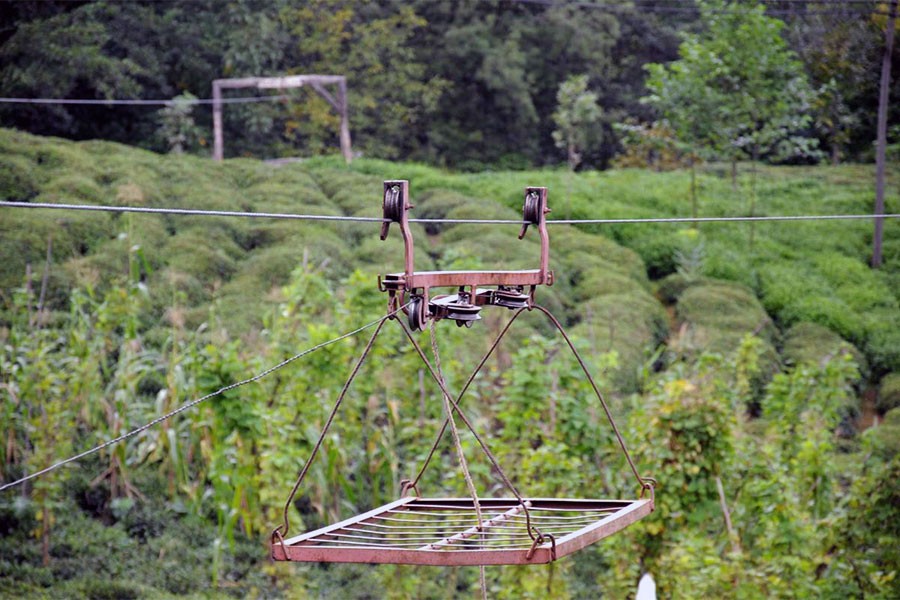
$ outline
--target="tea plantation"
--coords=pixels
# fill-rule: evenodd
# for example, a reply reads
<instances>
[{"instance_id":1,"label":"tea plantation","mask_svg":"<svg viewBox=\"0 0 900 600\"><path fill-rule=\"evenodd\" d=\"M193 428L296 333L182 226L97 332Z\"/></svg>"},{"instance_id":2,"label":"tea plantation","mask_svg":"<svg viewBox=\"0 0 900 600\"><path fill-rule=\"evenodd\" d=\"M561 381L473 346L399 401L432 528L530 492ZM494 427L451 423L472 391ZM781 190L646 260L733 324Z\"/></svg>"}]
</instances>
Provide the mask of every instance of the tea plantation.
<instances>
[{"instance_id":1,"label":"tea plantation","mask_svg":"<svg viewBox=\"0 0 900 600\"><path fill-rule=\"evenodd\" d=\"M489 568L488 586L495 597L631 595L642 570L651 570L665 595L767 597L897 597L900 583L900 457L900 219L885 221L884 267L871 270L872 221L866 219L779 222L550 225L553 287L538 290L537 299L565 322L592 363L643 471L659 479L657 511L643 522L550 568ZM382 243L378 223L91 212L0 207L0 470L3 482L12 480L130 429L198 396L251 375L304 349L379 318L386 308L375 277L402 268L402 242L396 230ZM0 496L0 595L101 598L255 596L424 598L476 592L478 570L273 565L266 561L266 537L363 340L356 338L219 398L105 452ZM690 216L689 173L628 170L574 173L557 169L457 174L414 163L320 158L279 166L244 158L217 163L194 156L157 154L107 142L72 142L0 129L0 201L36 202L381 217L382 179L409 179L415 217L459 219L518 219L525 185L548 186L552 220ZM527 314L466 403L521 488L536 496L613 497L635 494L601 412L546 322ZM419 379L419 366L399 335L392 334L349 397L338 428L293 513L304 529L370 509L397 496L398 485L421 461L442 418L440 397ZM699 216L744 216L754 199L754 215L866 214L873 203L871 166L781 167L744 165L736 182L727 167L706 164L699 173ZM536 268L539 246L533 231L518 241L516 225L414 224L417 269ZM504 314L489 312L470 331L440 324L449 383L458 385L503 324ZM425 483L434 493L466 493L447 442ZM496 479L466 437L478 488L497 494ZM890 173L887 213L900 213L900 170ZM725 529L722 507L728 507L735 528Z\"/></svg>"}]
</instances>

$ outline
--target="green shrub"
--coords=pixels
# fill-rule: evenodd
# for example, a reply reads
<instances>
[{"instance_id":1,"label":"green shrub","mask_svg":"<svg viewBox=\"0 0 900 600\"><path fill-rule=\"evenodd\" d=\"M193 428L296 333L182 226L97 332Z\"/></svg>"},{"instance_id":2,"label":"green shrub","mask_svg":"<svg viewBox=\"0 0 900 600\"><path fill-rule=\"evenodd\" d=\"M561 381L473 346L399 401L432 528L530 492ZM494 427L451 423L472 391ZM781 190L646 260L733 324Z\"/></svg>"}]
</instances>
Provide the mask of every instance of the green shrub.
<instances>
[{"instance_id":1,"label":"green shrub","mask_svg":"<svg viewBox=\"0 0 900 600\"><path fill-rule=\"evenodd\" d=\"M864 376L867 371L866 357L854 346L826 327L811 322L802 322L793 326L785 333L783 351L784 360L789 365L809 364L818 365L843 351L850 351L860 371Z\"/></svg>"},{"instance_id":2,"label":"green shrub","mask_svg":"<svg viewBox=\"0 0 900 600\"><path fill-rule=\"evenodd\" d=\"M773 323L749 288L734 283L711 280L686 289L676 303L676 314L679 324L678 336L670 340L670 348L689 357L696 357L704 353L715 353L728 356L737 352L746 336L756 334L762 341L759 370L752 378L752 387L755 395L761 394L766 384L779 367L779 357L774 346L777 331Z\"/></svg>"},{"instance_id":3,"label":"green shrub","mask_svg":"<svg viewBox=\"0 0 900 600\"><path fill-rule=\"evenodd\" d=\"M402 240L396 232L383 241L376 236L365 237L353 251L353 264L367 273L380 274L404 271L404 252ZM427 251L424 244L420 244L415 247L414 266L417 271L434 270L435 266L434 261Z\"/></svg>"},{"instance_id":4,"label":"green shrub","mask_svg":"<svg viewBox=\"0 0 900 600\"><path fill-rule=\"evenodd\" d=\"M900 408L900 373L890 373L883 377L880 384L876 406L881 413L887 413L895 409ZM897 417L900 418L900 413Z\"/></svg>"},{"instance_id":5,"label":"green shrub","mask_svg":"<svg viewBox=\"0 0 900 600\"><path fill-rule=\"evenodd\" d=\"M883 461L887 462L900 455L900 408L893 408L884 414L879 424L866 430L863 436L864 446Z\"/></svg>"},{"instance_id":6,"label":"green shrub","mask_svg":"<svg viewBox=\"0 0 900 600\"><path fill-rule=\"evenodd\" d=\"M38 180L34 173L34 166L27 159L13 155L4 155L0 160L0 201L29 201L37 195L39 189Z\"/></svg>"},{"instance_id":7,"label":"green shrub","mask_svg":"<svg viewBox=\"0 0 900 600\"><path fill-rule=\"evenodd\" d=\"M880 307L866 311L864 315L865 322L862 331L857 333L855 339L859 340L874 370L879 372L900 371L900 310L892 308Z\"/></svg>"},{"instance_id":8,"label":"green shrub","mask_svg":"<svg viewBox=\"0 0 900 600\"><path fill-rule=\"evenodd\" d=\"M676 312L679 321L688 328L692 346L704 351L727 354L735 351L746 334L756 334L770 342L774 339L775 330L771 320L752 292L743 286L727 282L711 281L711 282L690 287L684 291L677 303Z\"/></svg>"},{"instance_id":9,"label":"green shrub","mask_svg":"<svg viewBox=\"0 0 900 600\"><path fill-rule=\"evenodd\" d=\"M106 203L109 199L101 187L91 178L78 174L72 174L52 179L43 186L43 194L50 198L65 201L73 201L97 204Z\"/></svg>"},{"instance_id":10,"label":"green shrub","mask_svg":"<svg viewBox=\"0 0 900 600\"><path fill-rule=\"evenodd\" d=\"M477 204L477 201L453 191L441 189L437 190L429 190L419 195L414 201L416 218L439 219L444 219L457 207L469 204ZM425 224L425 229L428 234L435 235L448 228L448 224Z\"/></svg>"},{"instance_id":11,"label":"green shrub","mask_svg":"<svg viewBox=\"0 0 900 600\"><path fill-rule=\"evenodd\" d=\"M221 230L212 229L207 231L189 230L171 238L165 249L168 265L188 274L206 283L211 283L216 279L227 278L238 269L236 260L241 254L240 248Z\"/></svg>"},{"instance_id":12,"label":"green shrub","mask_svg":"<svg viewBox=\"0 0 900 600\"><path fill-rule=\"evenodd\" d=\"M573 329L573 333L587 340L592 354L596 356L614 350L618 355L618 365L612 377L613 384L622 392L637 391L639 372L648 357L665 338L668 332L666 314L660 303L648 293L643 290L603 295L590 300L578 306L578 312L583 320Z\"/></svg>"},{"instance_id":13,"label":"green shrub","mask_svg":"<svg viewBox=\"0 0 900 600\"><path fill-rule=\"evenodd\" d=\"M642 295L647 293L640 282L627 275L610 269L593 268L581 274L581 277L571 292L573 301L586 301L596 297L613 294L618 295Z\"/></svg>"},{"instance_id":14,"label":"green shrub","mask_svg":"<svg viewBox=\"0 0 900 600\"><path fill-rule=\"evenodd\" d=\"M568 278L577 277L577 273L582 270L599 267L618 271L649 288L646 268L642 259L636 252L620 245L607 237L588 234L572 227L562 226L553 226L549 231L551 243L551 267L559 272L560 277Z\"/></svg>"},{"instance_id":15,"label":"green shrub","mask_svg":"<svg viewBox=\"0 0 900 600\"><path fill-rule=\"evenodd\" d=\"M646 264L647 272L651 279L658 279L675 272L677 267L676 254L682 247L682 240L673 233L663 234L657 233L653 235L643 235L626 244L637 252Z\"/></svg>"},{"instance_id":16,"label":"green shrub","mask_svg":"<svg viewBox=\"0 0 900 600\"><path fill-rule=\"evenodd\" d=\"M708 285L712 280L705 278L689 278L679 273L674 273L667 276L658 282L656 288L656 292L661 301L667 304L674 304L686 290L696 285Z\"/></svg>"},{"instance_id":17,"label":"green shrub","mask_svg":"<svg viewBox=\"0 0 900 600\"><path fill-rule=\"evenodd\" d=\"M758 284L751 257L733 244L731 240L725 242L717 240L707 242L703 273L710 278L737 282L753 289L757 288Z\"/></svg>"}]
</instances>

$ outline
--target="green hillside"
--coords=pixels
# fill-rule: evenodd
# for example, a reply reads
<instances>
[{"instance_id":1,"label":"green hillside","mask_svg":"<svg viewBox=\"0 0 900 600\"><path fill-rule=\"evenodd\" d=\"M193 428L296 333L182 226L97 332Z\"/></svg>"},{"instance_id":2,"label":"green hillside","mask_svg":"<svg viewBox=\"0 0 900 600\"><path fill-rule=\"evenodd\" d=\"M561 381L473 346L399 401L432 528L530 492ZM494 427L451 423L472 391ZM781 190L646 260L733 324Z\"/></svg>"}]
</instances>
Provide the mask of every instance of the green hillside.
<instances>
[{"instance_id":1,"label":"green hillside","mask_svg":"<svg viewBox=\"0 0 900 600\"><path fill-rule=\"evenodd\" d=\"M900 590L896 546L874 540L878 534L899 538L896 487L872 495L898 474L893 383L900 371L900 220L885 222L885 267L870 269L871 220L755 223L551 225L551 264L557 280L536 297L570 327L600 378L644 471L659 479L657 513L626 532L559 564L552 585L561 597L630 594L643 562L667 593L680 596L744 593L750 597L839 595ZM377 224L0 208L0 296L2 479L10 480L132 428L164 412L383 315L384 299L375 286L377 275L402 268L402 241L396 231L382 243ZM363 339L287 366L277 377L232 392L120 446L0 498L0 594L107 597L207 594L363 597L395 580L390 597L442 597L449 584L464 595L477 589L478 571L266 565L264 540ZM415 217L518 219L525 185L548 186L552 219L689 217L689 173L618 170L574 174L560 169L459 174L411 163L321 158L280 166L240 158L218 163L192 156L157 154L107 142L73 142L0 129L0 200L380 217L382 180L409 178ZM529 314L467 401L499 457L532 495L599 497L634 494L597 407L571 361L554 358L561 346L545 322ZM419 463L441 418L440 395L420 405L419 366L395 331L354 388L334 438L294 514L307 528L374 507L396 496L398 483ZM753 198L755 215L865 214L873 199L870 167L743 167L736 185L727 169L707 164L699 175L700 216L746 216ZM518 241L514 225L431 224L414 226L418 269L535 268L540 253L534 233ZM458 385L504 322L495 312L469 331L440 326L450 383ZM547 570L488 569L497 597L537 597L548 586ZM435 492L466 494L456 470L452 448L447 444L424 483ZM724 481L737 531L724 532L716 480ZM467 437L480 489L490 489L495 479ZM887 212L900 212L897 169L892 170ZM865 432L876 405L884 424Z\"/></svg>"}]
</instances>

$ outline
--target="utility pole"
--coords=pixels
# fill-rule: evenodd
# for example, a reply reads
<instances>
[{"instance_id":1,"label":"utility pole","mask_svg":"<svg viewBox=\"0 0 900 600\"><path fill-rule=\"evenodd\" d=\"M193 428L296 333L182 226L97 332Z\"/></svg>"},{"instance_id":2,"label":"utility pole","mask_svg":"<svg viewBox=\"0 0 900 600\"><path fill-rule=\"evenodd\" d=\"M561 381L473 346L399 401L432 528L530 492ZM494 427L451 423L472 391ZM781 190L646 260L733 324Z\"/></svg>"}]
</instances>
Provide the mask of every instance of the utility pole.
<instances>
[{"instance_id":1,"label":"utility pole","mask_svg":"<svg viewBox=\"0 0 900 600\"><path fill-rule=\"evenodd\" d=\"M877 124L876 175L875 219L873 241L872 268L880 268L882 261L883 216L884 212L884 185L885 175L887 116L895 22L897 14L898 0L891 0L887 24L885 47L883 58L881 75Z\"/></svg>"}]
</instances>

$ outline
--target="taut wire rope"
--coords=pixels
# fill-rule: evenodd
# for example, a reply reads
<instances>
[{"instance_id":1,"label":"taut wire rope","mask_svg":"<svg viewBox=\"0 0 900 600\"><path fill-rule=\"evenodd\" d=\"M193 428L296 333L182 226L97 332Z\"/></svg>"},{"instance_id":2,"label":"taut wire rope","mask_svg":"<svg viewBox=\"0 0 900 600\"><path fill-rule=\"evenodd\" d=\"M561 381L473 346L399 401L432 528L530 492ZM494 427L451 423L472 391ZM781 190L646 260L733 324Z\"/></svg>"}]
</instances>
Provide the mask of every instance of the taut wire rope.
<instances>
[{"instance_id":1,"label":"taut wire rope","mask_svg":"<svg viewBox=\"0 0 900 600\"><path fill-rule=\"evenodd\" d=\"M330 340L323 342L292 356L269 368L247 379L227 385L215 391L193 400L128 432L100 444L90 449L53 464L41 470L0 486L0 491L6 490L51 472L65 465L79 460L124 441L157 425L207 400L220 395L228 391L259 380L268 375L305 356L323 348L358 334L365 330L377 325L379 329L386 319L391 317L404 307L389 312L386 316Z\"/></svg>"},{"instance_id":2,"label":"taut wire rope","mask_svg":"<svg viewBox=\"0 0 900 600\"><path fill-rule=\"evenodd\" d=\"M483 519L481 506L476 488L469 469L453 414L449 396L443 392L442 397L446 416L444 422L449 424L460 466L475 510L477 526L480 533L483 529ZM441 382L445 382L441 364L436 334L435 320L431 319L429 331L435 368ZM484 565L480 565L479 570L480 589L483 600L487 600L486 578Z\"/></svg>"},{"instance_id":3,"label":"taut wire rope","mask_svg":"<svg viewBox=\"0 0 900 600\"><path fill-rule=\"evenodd\" d=\"M111 99L107 100L87 98L37 98L15 97L0 97L0 103L15 104L60 105L88 105L111 106L155 106L202 105L215 104L216 100L208 98L199 98L189 99L183 98L161 99ZM256 103L287 100L291 98L284 94L272 96L254 96L222 98L217 101L222 104L235 104Z\"/></svg>"},{"instance_id":4,"label":"taut wire rope","mask_svg":"<svg viewBox=\"0 0 900 600\"><path fill-rule=\"evenodd\" d=\"M91 211L96 212L162 214L225 217L285 219L307 221L338 221L387 223L391 220L380 217L370 217L331 215L190 209L55 203L8 201L0 201L0 208L14 208ZM887 214L849 214L803 215L693 217L604 218L592 219L562 219L546 221L548 225L616 224L667 223L706 223L808 221L884 219L900 219L900 212ZM409 223L436 224L505 224L521 226L527 221L515 219L458 219L436 218L408 218Z\"/></svg>"}]
</instances>

